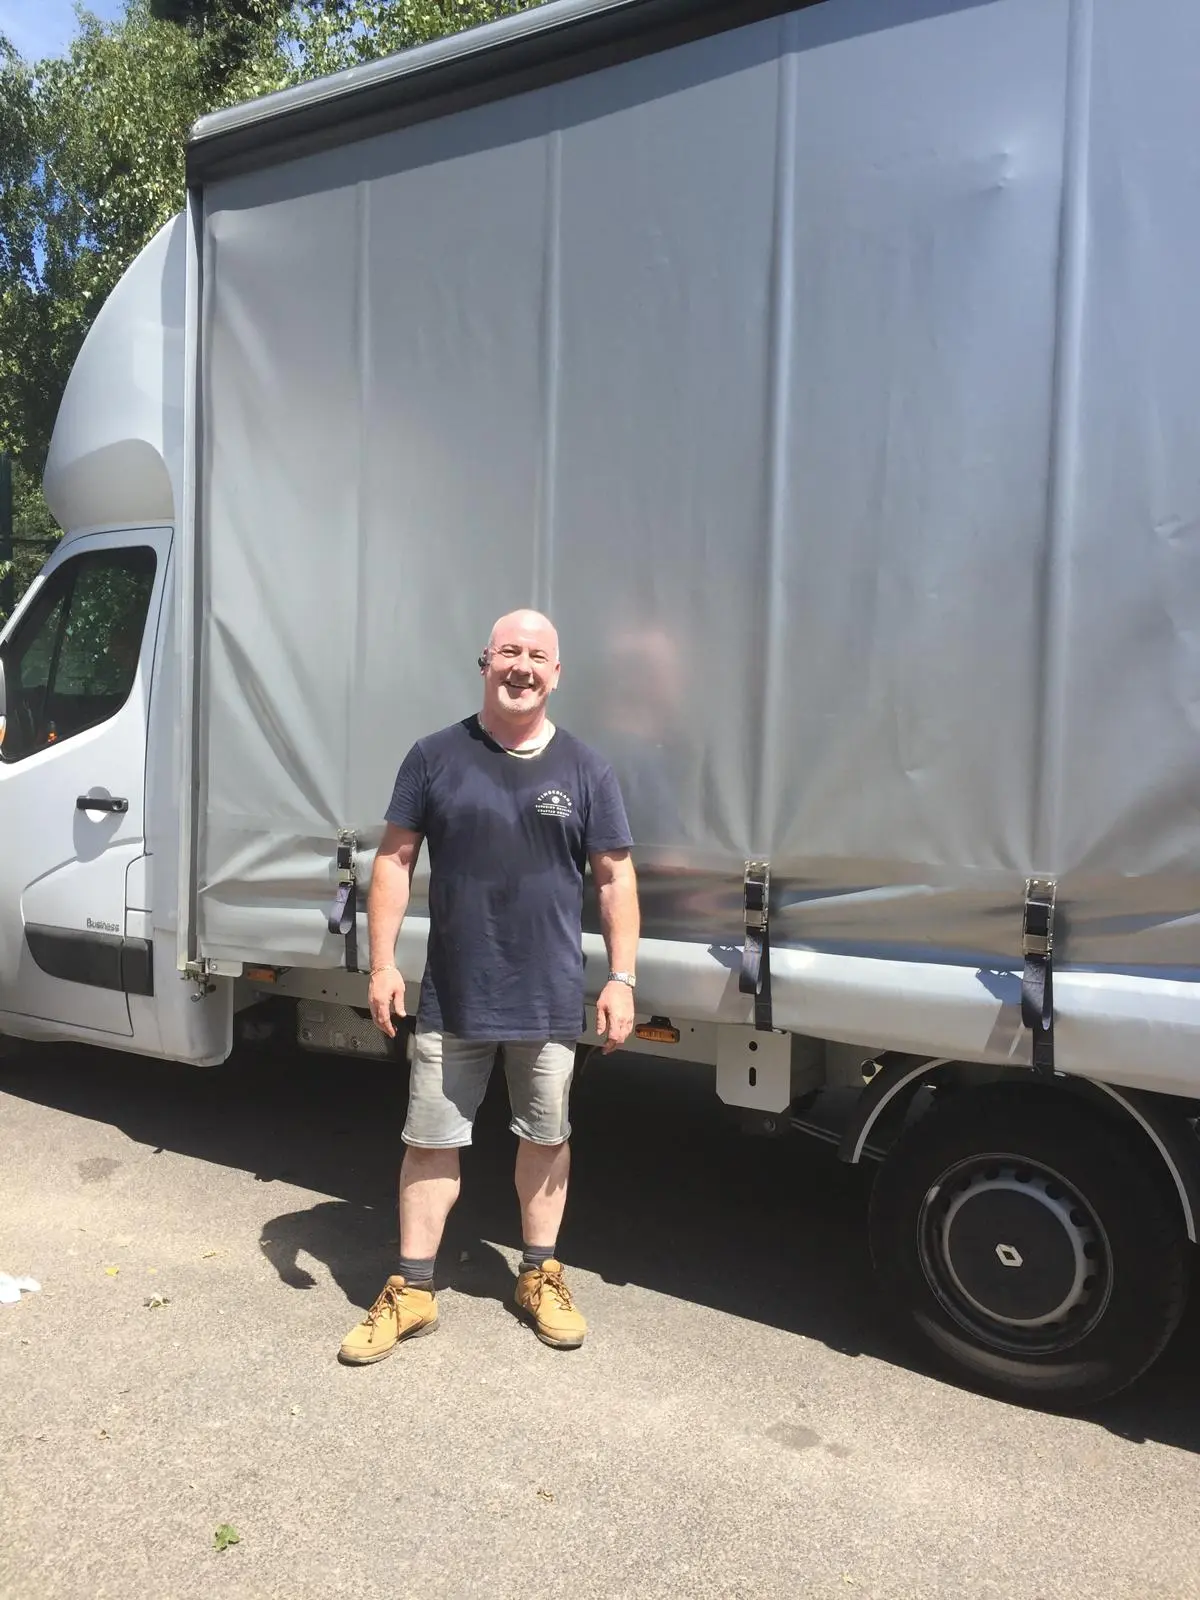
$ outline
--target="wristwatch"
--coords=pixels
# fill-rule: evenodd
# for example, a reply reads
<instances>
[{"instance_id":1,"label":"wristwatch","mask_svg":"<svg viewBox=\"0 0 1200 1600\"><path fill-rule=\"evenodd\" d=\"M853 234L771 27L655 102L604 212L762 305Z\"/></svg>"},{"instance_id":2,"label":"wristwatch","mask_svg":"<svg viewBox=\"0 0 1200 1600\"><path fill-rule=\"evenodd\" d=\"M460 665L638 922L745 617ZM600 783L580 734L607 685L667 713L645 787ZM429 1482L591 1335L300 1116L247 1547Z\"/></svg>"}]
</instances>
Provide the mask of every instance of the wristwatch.
<instances>
[{"instance_id":1,"label":"wristwatch","mask_svg":"<svg viewBox=\"0 0 1200 1600\"><path fill-rule=\"evenodd\" d=\"M610 970L608 976L608 982L619 982L624 984L632 989L636 989L636 980L634 974L625 972Z\"/></svg>"}]
</instances>

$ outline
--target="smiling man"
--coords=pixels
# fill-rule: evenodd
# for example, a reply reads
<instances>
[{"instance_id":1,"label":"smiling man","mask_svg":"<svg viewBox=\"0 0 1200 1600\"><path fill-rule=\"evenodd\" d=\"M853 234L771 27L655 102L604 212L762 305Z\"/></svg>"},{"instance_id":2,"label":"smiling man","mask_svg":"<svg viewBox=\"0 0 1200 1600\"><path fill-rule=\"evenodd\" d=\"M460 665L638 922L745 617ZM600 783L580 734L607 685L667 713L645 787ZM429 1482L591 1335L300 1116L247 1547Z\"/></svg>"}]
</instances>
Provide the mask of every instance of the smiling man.
<instances>
[{"instance_id":1,"label":"smiling man","mask_svg":"<svg viewBox=\"0 0 1200 1600\"><path fill-rule=\"evenodd\" d=\"M517 1152L515 1175L525 1247L516 1289L516 1308L545 1344L564 1349L582 1345L587 1326L567 1287L556 1251L570 1173L569 1098L576 1039L584 1026L584 978L581 925L585 866L596 884L610 973L597 1001L597 1025L607 1053L623 1043L632 1029L639 912L628 822L613 771L601 757L550 721L546 705L560 678L558 636L548 617L521 610L499 619L478 662L483 679L482 712L417 742L400 767L373 873L368 905L371 957L370 1004L375 1023L391 1037L405 1008L404 981L395 964L395 946L409 899L412 874L423 840L430 852L428 957L418 1007L399 1193L401 1259L377 1300L340 1346L339 1359L355 1366L381 1360L401 1341L436 1329L435 1261L446 1221L460 1191L459 1149L468 1144L499 1045L503 1051Z\"/></svg>"}]
</instances>

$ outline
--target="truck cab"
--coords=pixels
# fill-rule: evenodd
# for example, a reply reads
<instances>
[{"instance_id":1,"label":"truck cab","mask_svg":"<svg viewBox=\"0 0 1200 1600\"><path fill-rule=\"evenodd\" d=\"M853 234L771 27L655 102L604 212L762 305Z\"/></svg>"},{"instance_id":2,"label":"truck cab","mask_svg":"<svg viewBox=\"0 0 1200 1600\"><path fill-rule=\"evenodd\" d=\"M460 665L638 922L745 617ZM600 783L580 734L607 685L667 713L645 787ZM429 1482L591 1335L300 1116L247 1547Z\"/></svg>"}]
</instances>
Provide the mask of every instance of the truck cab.
<instances>
[{"instance_id":1,"label":"truck cab","mask_svg":"<svg viewBox=\"0 0 1200 1600\"><path fill-rule=\"evenodd\" d=\"M45 474L45 495L65 534L0 636L3 726L0 758L0 1035L94 1043L195 1062L220 1060L228 1050L229 997L192 1004L176 969L174 915L179 823L174 543L183 473L185 251L182 220L174 219L144 248L98 315L73 369L58 416Z\"/></svg>"}]
</instances>

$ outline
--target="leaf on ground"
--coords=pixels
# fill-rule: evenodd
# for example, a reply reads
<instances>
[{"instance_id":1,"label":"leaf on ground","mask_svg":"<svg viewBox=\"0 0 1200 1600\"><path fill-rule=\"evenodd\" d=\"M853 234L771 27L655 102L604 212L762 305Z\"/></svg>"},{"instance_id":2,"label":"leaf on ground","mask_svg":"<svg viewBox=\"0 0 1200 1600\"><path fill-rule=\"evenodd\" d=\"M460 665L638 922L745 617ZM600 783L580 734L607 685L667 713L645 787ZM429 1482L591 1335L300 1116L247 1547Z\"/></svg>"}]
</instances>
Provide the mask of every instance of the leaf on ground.
<instances>
[{"instance_id":1,"label":"leaf on ground","mask_svg":"<svg viewBox=\"0 0 1200 1600\"><path fill-rule=\"evenodd\" d=\"M114 1277L118 1275L120 1270L119 1266L107 1266L104 1270L107 1275Z\"/></svg>"},{"instance_id":2,"label":"leaf on ground","mask_svg":"<svg viewBox=\"0 0 1200 1600\"><path fill-rule=\"evenodd\" d=\"M109 1440L111 1437L107 1430L103 1427L98 1430L98 1438L102 1440Z\"/></svg>"},{"instance_id":3,"label":"leaf on ground","mask_svg":"<svg viewBox=\"0 0 1200 1600\"><path fill-rule=\"evenodd\" d=\"M150 1309L157 1309L170 1303L169 1297L157 1293L145 1299L144 1306Z\"/></svg>"},{"instance_id":4,"label":"leaf on ground","mask_svg":"<svg viewBox=\"0 0 1200 1600\"><path fill-rule=\"evenodd\" d=\"M202 1252L202 1259L210 1259L219 1255L220 1251L216 1249L210 1249Z\"/></svg>"},{"instance_id":5,"label":"leaf on ground","mask_svg":"<svg viewBox=\"0 0 1200 1600\"><path fill-rule=\"evenodd\" d=\"M554 1493L544 1488L539 1487L537 1491L537 1496L551 1503L555 1502L555 1497Z\"/></svg>"},{"instance_id":6,"label":"leaf on ground","mask_svg":"<svg viewBox=\"0 0 1200 1600\"><path fill-rule=\"evenodd\" d=\"M240 1543L240 1536L234 1527L228 1524L223 1524L215 1530L214 1539L214 1546L217 1551L224 1551L231 1545Z\"/></svg>"}]
</instances>

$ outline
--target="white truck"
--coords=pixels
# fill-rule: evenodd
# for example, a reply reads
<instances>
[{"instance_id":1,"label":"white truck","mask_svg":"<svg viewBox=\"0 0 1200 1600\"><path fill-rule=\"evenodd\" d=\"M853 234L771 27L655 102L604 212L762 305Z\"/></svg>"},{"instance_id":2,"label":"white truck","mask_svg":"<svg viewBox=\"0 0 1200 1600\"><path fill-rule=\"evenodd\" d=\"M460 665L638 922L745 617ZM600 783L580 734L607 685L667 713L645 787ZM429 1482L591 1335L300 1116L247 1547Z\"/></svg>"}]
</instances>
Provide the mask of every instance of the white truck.
<instances>
[{"instance_id":1,"label":"white truck","mask_svg":"<svg viewBox=\"0 0 1200 1600\"><path fill-rule=\"evenodd\" d=\"M494 25L203 119L188 144L188 206L135 260L93 326L62 400L44 485L65 536L3 634L0 781L0 1032L16 1040L78 1040L202 1066L221 1061L266 998L292 1013L301 1044L393 1062L366 1017L364 892L395 768L411 741L475 708L475 659L494 614L527 602L553 614L565 645L558 718L614 761L632 818L643 899L636 1048L714 1065L717 1092L761 1132L813 1131L879 1163L869 1226L883 1290L942 1362L974 1383L1035 1403L1078 1407L1133 1381L1177 1327L1200 1215L1200 276L1199 8L1189 0L555 0ZM397 959L418 980L427 925L419 880ZM584 941L593 998L606 968L593 923Z\"/></svg>"}]
</instances>

